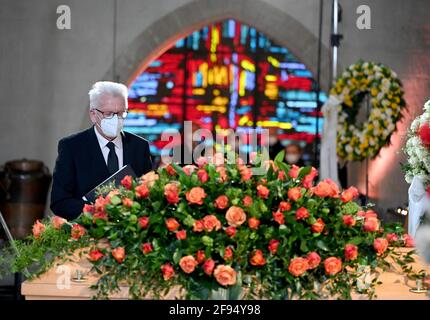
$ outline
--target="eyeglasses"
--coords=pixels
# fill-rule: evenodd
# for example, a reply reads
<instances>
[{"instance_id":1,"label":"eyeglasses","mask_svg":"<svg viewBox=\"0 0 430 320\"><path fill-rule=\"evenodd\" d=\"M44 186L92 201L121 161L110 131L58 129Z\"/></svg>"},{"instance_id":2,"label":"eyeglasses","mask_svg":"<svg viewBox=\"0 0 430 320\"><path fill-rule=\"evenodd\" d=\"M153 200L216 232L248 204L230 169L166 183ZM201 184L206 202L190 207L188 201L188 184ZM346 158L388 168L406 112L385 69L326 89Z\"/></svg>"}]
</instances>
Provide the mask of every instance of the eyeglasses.
<instances>
[{"instance_id":1,"label":"eyeglasses","mask_svg":"<svg viewBox=\"0 0 430 320\"><path fill-rule=\"evenodd\" d=\"M93 109L99 112L103 115L103 118L107 119L111 119L116 115L119 117L117 118L122 118L122 119L126 118L128 113L127 111L119 112L113 113L115 112L104 112L96 108Z\"/></svg>"}]
</instances>

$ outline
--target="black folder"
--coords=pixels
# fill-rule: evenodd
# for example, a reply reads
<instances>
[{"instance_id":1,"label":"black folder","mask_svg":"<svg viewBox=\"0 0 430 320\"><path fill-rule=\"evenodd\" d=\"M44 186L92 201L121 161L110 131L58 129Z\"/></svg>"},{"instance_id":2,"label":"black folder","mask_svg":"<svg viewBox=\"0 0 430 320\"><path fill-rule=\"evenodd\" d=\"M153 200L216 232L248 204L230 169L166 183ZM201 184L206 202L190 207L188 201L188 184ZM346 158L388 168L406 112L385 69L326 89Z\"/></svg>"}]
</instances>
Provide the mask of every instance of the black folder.
<instances>
[{"instance_id":1,"label":"black folder","mask_svg":"<svg viewBox=\"0 0 430 320\"><path fill-rule=\"evenodd\" d=\"M120 169L105 180L90 191L83 197L83 200L88 202L93 203L97 197L97 190L98 188L109 184L113 182L114 182L115 186L119 188L121 181L124 177L128 175L134 177L132 178L136 178L136 175L134 171L131 166L127 164Z\"/></svg>"}]
</instances>

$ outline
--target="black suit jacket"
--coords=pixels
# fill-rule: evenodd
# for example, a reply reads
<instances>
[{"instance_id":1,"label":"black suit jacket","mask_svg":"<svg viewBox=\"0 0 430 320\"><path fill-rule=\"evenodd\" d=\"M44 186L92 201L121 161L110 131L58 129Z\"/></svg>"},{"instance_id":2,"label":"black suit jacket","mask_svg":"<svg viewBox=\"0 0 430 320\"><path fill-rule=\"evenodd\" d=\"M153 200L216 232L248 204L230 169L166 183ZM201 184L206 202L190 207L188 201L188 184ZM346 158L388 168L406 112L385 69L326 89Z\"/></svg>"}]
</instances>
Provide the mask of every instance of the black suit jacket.
<instances>
[{"instance_id":1,"label":"black suit jacket","mask_svg":"<svg viewBox=\"0 0 430 320\"><path fill-rule=\"evenodd\" d=\"M91 190L110 176L109 172L93 127L65 138L59 140L58 149L58 155L53 174L53 184L51 194L51 203L50 207L54 214L70 220L78 217L82 210L85 203L82 197ZM152 165L149 148L147 140L133 134L126 132L122 132L123 154L123 165L130 164L138 177L152 170Z\"/></svg>"}]
</instances>

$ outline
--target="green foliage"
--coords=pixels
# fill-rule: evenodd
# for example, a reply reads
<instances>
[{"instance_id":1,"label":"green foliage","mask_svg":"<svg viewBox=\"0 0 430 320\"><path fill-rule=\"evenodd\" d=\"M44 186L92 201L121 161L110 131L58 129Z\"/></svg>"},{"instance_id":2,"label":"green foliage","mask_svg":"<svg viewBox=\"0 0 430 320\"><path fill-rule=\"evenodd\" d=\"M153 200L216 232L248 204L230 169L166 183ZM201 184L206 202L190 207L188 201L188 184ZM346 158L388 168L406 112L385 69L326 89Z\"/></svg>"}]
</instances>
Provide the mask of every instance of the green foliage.
<instances>
[{"instance_id":1,"label":"green foliage","mask_svg":"<svg viewBox=\"0 0 430 320\"><path fill-rule=\"evenodd\" d=\"M99 252L99 259L92 257L93 271L101 276L93 288L96 292L95 298L106 298L127 285L131 298L140 299L151 293L154 298L160 297L174 287L183 288L182 296L189 299L250 298L290 299L296 297L307 299L323 298L326 293L338 298L349 299L352 292L357 291L357 280L360 275L359 267L367 266L373 271L384 265L386 257L395 253L391 247L379 256L373 247L374 240L390 233L398 234L400 240L393 245L402 246L403 229L399 225L387 226L385 231L364 232L363 225L367 218L358 215L362 209L354 202L343 203L340 190L334 189L324 196L313 184L314 168L300 168L295 179L289 176L290 167L282 161L284 157L281 152L261 176L249 176L246 171L251 169L243 165L227 164L217 167L213 163L194 170L185 170L174 164L120 186L104 188L93 206L87 206L84 213L74 221L63 224L60 229L55 229L51 221L43 221L46 228L39 238L32 237L16 242L20 254L9 256L12 271L21 271L31 267L33 276L43 273L57 261L64 261L79 248L86 248L83 254L88 257L89 251ZM308 268L299 275L294 275L289 269L294 259L299 257L307 259L310 253L317 253L322 261L314 268ZM343 266L336 274L328 276L323 262L330 257L340 258ZM226 285L216 273L204 266L208 259L214 260L214 269L225 270L233 281ZM357 259L345 260L344 251L346 244L355 244L358 250ZM409 263L413 260L411 255L395 257L406 273L411 274ZM204 254L204 259L189 269L187 274L185 260ZM71 238L73 224L85 229L85 234ZM376 281L360 292L372 298ZM343 215L351 215L356 221L355 225L347 226L343 221ZM300 196L293 201L287 192L293 188L299 188ZM301 208L306 208L310 216L299 219L296 212ZM314 232L312 226L321 220L324 224L322 231ZM215 201L221 196L227 196L228 202L224 207ZM208 181L202 182L198 173L207 172ZM138 191L147 186L149 193L142 196ZM249 218L257 219L258 225L253 227ZM284 222L275 219L275 214L282 215ZM172 218L177 222L177 226L167 224ZM236 210L235 220L227 213ZM234 235L228 233L232 226L236 226ZM165 190L167 184L178 187ZM122 248L125 254L121 257L118 253ZM273 248L273 241L278 242L277 248Z\"/></svg>"}]
</instances>

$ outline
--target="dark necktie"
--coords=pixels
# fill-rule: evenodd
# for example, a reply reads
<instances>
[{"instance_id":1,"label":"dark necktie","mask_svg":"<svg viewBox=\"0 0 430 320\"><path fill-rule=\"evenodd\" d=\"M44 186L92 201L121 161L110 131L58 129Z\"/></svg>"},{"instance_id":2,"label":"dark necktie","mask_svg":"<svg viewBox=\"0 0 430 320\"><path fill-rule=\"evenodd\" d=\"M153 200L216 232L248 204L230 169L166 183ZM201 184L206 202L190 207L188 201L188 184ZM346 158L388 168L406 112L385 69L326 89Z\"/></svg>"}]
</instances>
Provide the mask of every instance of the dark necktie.
<instances>
[{"instance_id":1,"label":"dark necktie","mask_svg":"<svg viewBox=\"0 0 430 320\"><path fill-rule=\"evenodd\" d=\"M119 167L118 158L115 152L115 146L113 142L108 142L106 146L108 147L110 151L109 152L107 162L107 166L110 174L112 174L118 171Z\"/></svg>"}]
</instances>

